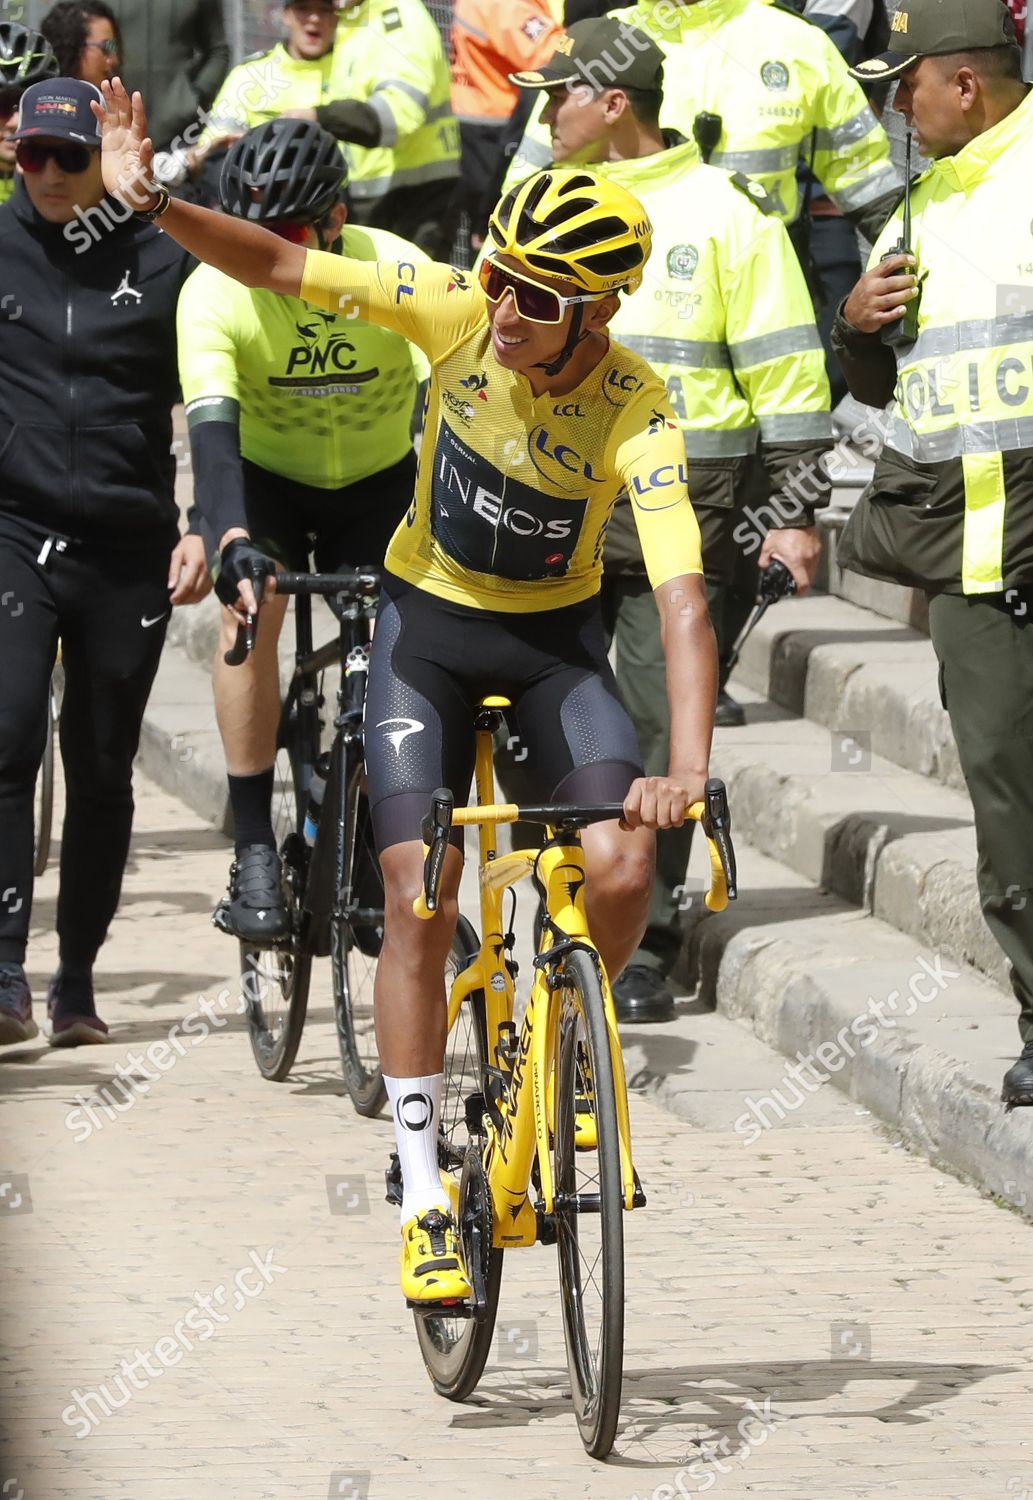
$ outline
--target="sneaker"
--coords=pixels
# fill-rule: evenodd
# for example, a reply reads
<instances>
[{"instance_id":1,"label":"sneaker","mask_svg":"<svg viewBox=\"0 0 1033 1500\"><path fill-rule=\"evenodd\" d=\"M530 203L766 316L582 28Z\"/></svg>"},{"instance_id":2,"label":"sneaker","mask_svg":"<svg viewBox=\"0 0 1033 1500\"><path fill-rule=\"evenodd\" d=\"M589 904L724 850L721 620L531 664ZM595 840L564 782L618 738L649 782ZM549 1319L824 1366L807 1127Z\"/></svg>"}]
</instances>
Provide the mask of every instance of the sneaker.
<instances>
[{"instance_id":1,"label":"sneaker","mask_svg":"<svg viewBox=\"0 0 1033 1500\"><path fill-rule=\"evenodd\" d=\"M745 712L741 704L736 700L725 690L721 689L718 694L714 717L714 727L743 727L746 722Z\"/></svg>"},{"instance_id":2,"label":"sneaker","mask_svg":"<svg viewBox=\"0 0 1033 1500\"><path fill-rule=\"evenodd\" d=\"M414 1216L402 1226L401 1286L408 1304L418 1309L432 1307L438 1304L464 1301L472 1297L472 1287L464 1266L456 1222L452 1213L433 1207L421 1216Z\"/></svg>"},{"instance_id":3,"label":"sneaker","mask_svg":"<svg viewBox=\"0 0 1033 1500\"><path fill-rule=\"evenodd\" d=\"M646 965L633 964L628 966L613 985L613 990L617 1019L623 1023L658 1023L672 1020L675 1014L674 999L659 971Z\"/></svg>"},{"instance_id":4,"label":"sneaker","mask_svg":"<svg viewBox=\"0 0 1033 1500\"><path fill-rule=\"evenodd\" d=\"M1001 1098L1009 1108L1020 1106L1033 1106L1033 1038L1026 1041L1020 1056L1004 1076Z\"/></svg>"},{"instance_id":5,"label":"sneaker","mask_svg":"<svg viewBox=\"0 0 1033 1500\"><path fill-rule=\"evenodd\" d=\"M61 965L48 985L47 1012L51 1027L48 1043L53 1047L72 1047L82 1045L105 1044L108 1039L108 1026L96 1013L91 975L68 975Z\"/></svg>"},{"instance_id":6,"label":"sneaker","mask_svg":"<svg viewBox=\"0 0 1033 1500\"><path fill-rule=\"evenodd\" d=\"M38 1027L32 1016L31 991L22 965L17 963L2 963L0 967L0 1045L8 1045L30 1040L38 1034Z\"/></svg>"},{"instance_id":7,"label":"sneaker","mask_svg":"<svg viewBox=\"0 0 1033 1500\"><path fill-rule=\"evenodd\" d=\"M249 844L239 850L230 870L229 898L224 928L237 938L256 943L275 943L288 936L288 918L283 896L281 862L276 850L265 844Z\"/></svg>"}]
</instances>

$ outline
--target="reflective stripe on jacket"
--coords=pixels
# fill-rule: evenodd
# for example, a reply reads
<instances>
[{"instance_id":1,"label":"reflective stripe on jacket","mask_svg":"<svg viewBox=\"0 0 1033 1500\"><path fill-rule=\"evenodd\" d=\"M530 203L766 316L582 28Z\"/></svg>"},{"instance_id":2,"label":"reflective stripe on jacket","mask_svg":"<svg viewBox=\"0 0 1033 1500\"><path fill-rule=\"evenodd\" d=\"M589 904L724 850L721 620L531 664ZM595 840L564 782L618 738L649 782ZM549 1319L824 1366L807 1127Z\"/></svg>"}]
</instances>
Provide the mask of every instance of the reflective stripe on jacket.
<instances>
[{"instance_id":1,"label":"reflective stripe on jacket","mask_svg":"<svg viewBox=\"0 0 1033 1500\"><path fill-rule=\"evenodd\" d=\"M382 145L371 148L345 145L349 168L349 190L354 199L376 199L393 188L459 176L459 132L450 107L451 76L438 29L421 0L363 0L341 14L333 55L328 98L353 99L368 103L380 118L383 129Z\"/></svg>"}]
</instances>

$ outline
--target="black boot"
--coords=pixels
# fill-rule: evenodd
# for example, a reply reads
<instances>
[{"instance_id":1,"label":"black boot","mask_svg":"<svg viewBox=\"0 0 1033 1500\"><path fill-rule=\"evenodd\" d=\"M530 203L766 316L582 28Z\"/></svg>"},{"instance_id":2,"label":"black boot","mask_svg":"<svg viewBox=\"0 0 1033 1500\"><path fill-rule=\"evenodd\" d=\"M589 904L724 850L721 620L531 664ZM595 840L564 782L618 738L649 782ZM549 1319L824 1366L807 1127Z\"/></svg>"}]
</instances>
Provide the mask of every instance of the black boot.
<instances>
[{"instance_id":1,"label":"black boot","mask_svg":"<svg viewBox=\"0 0 1033 1500\"><path fill-rule=\"evenodd\" d=\"M715 727L742 727L746 721L745 712L741 704L722 687L718 695L714 718Z\"/></svg>"},{"instance_id":2,"label":"black boot","mask_svg":"<svg viewBox=\"0 0 1033 1500\"><path fill-rule=\"evenodd\" d=\"M1009 1108L1020 1106L1033 1106L1033 1038L1026 1041L1020 1056L1004 1076L1001 1098Z\"/></svg>"},{"instance_id":3,"label":"black boot","mask_svg":"<svg viewBox=\"0 0 1033 1500\"><path fill-rule=\"evenodd\" d=\"M675 1012L674 999L665 984L663 975L657 970L646 965L630 964L613 985L616 1013L619 1023L657 1023L673 1020Z\"/></svg>"}]
</instances>

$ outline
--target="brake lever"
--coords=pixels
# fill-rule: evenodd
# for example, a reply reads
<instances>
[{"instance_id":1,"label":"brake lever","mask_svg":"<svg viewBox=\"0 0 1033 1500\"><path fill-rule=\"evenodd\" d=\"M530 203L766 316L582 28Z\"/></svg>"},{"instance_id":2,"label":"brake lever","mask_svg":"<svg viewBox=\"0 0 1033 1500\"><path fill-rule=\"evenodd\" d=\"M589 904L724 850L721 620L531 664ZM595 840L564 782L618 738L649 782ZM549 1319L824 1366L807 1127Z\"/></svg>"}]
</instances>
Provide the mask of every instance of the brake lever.
<instances>
[{"instance_id":1,"label":"brake lever","mask_svg":"<svg viewBox=\"0 0 1033 1500\"><path fill-rule=\"evenodd\" d=\"M252 560L249 567L249 574L256 605L256 611L247 613L246 622L238 625L234 646L224 654L224 661L227 665L236 666L242 665L255 649L258 627L258 616L263 600L265 579L271 575L268 568L256 560Z\"/></svg>"},{"instance_id":2,"label":"brake lever","mask_svg":"<svg viewBox=\"0 0 1033 1500\"><path fill-rule=\"evenodd\" d=\"M729 900L737 900L737 871L735 854L731 838L731 820L725 784L719 778L711 778L706 782L704 790L704 811L701 821L705 834L716 845L721 861Z\"/></svg>"},{"instance_id":3,"label":"brake lever","mask_svg":"<svg viewBox=\"0 0 1033 1500\"><path fill-rule=\"evenodd\" d=\"M438 788L433 795L431 813L424 818L422 828L424 843L429 846L424 867L423 903L427 914L433 915L438 909L441 881L445 857L451 832L454 797L449 788Z\"/></svg>"}]
</instances>

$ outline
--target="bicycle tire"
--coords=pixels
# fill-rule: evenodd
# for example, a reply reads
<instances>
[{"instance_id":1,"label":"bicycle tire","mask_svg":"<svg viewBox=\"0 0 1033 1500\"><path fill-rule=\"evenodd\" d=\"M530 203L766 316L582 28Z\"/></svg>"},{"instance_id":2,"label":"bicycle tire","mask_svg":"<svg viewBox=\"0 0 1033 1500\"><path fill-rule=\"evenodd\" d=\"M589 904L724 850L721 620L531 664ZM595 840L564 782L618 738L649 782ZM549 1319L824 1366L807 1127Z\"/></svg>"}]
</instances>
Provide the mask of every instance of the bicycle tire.
<instances>
[{"instance_id":1,"label":"bicycle tire","mask_svg":"<svg viewBox=\"0 0 1033 1500\"><path fill-rule=\"evenodd\" d=\"M308 852L300 831L305 811L306 799L294 750L295 716L289 712L282 727L274 777L273 817L283 869L283 888L289 923L289 940L272 948L261 948L245 941L240 942L241 984L251 1046L258 1069L266 1080L280 1082L288 1077L298 1052L306 1016L311 972L311 955L301 949L301 902L304 891Z\"/></svg>"},{"instance_id":2,"label":"bicycle tire","mask_svg":"<svg viewBox=\"0 0 1033 1500\"><path fill-rule=\"evenodd\" d=\"M372 825L362 784L363 770L361 751L358 747L344 763L343 788L344 805L343 846L337 850L335 912L331 919L331 960L335 1019L344 1081L356 1112L365 1117L378 1116L387 1099L375 1036L373 994L383 928L383 879L373 840ZM356 922L350 914L356 910L379 911L379 921Z\"/></svg>"},{"instance_id":3,"label":"bicycle tire","mask_svg":"<svg viewBox=\"0 0 1033 1500\"><path fill-rule=\"evenodd\" d=\"M431 1382L438 1394L456 1402L466 1399L478 1383L491 1348L500 1291L503 1251L491 1245L491 1206L480 1165L484 1141L479 1130L471 1131L467 1125L466 1100L470 1093L483 1093L488 1053L483 993L476 991L468 997L447 1037L439 1139L439 1164L443 1174L451 1178L451 1198L459 1220L468 1270L474 1275L473 1257L477 1256L484 1300L475 1317L413 1312L418 1341ZM476 935L467 920L460 916L449 959L454 972L479 950Z\"/></svg>"},{"instance_id":4,"label":"bicycle tire","mask_svg":"<svg viewBox=\"0 0 1033 1500\"><path fill-rule=\"evenodd\" d=\"M593 1458L604 1458L611 1450L619 1418L623 1372L624 1302L623 1193L615 1088L601 984L592 956L576 949L562 960L562 981L556 993L559 1005L555 1121L553 1153L556 1230L564 1333L575 1415L584 1447ZM594 1151L578 1150L575 1144L575 1100L587 1093L592 1097L597 1143ZM581 1240L589 1220L599 1222L589 1260ZM587 1325L588 1303L599 1304L597 1337ZM579 1206L586 1198L597 1199L598 1214Z\"/></svg>"},{"instance_id":5,"label":"bicycle tire","mask_svg":"<svg viewBox=\"0 0 1033 1500\"><path fill-rule=\"evenodd\" d=\"M47 721L43 754L37 777L36 793L37 805L34 820L33 874L37 877L43 875L48 863L52 837L55 765L55 726L57 718L57 703L52 684L47 699Z\"/></svg>"}]
</instances>

